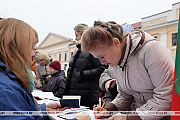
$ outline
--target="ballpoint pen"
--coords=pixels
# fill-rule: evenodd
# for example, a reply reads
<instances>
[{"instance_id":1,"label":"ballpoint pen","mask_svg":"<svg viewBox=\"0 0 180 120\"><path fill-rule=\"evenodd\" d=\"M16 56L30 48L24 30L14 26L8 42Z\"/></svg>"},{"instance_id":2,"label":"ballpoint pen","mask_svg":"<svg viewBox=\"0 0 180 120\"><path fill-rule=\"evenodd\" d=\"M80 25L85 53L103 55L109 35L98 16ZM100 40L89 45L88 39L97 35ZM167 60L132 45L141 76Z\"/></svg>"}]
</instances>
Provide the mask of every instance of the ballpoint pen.
<instances>
[{"instance_id":1,"label":"ballpoint pen","mask_svg":"<svg viewBox=\"0 0 180 120\"><path fill-rule=\"evenodd\" d=\"M98 111L98 115L102 110L107 100L108 99L106 99L103 104L99 112ZM97 120L97 117L96 118Z\"/></svg>"}]
</instances>

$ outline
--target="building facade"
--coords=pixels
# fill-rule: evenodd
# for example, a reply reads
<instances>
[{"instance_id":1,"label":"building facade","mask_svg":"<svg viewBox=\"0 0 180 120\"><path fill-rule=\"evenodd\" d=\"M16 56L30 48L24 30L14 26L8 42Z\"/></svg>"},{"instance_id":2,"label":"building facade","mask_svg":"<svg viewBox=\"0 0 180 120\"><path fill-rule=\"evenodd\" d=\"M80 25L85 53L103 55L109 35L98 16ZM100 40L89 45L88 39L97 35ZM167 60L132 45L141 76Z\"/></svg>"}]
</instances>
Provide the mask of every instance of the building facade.
<instances>
[{"instance_id":1,"label":"building facade","mask_svg":"<svg viewBox=\"0 0 180 120\"><path fill-rule=\"evenodd\" d=\"M172 5L172 9L153 15L147 17L141 18L141 30L143 30L150 34L159 40L159 42L160 42L168 48L170 49L174 56L175 56L176 52L176 48L178 32L178 28L179 14L179 10L180 2L177 3L173 4Z\"/></svg>"},{"instance_id":2,"label":"building facade","mask_svg":"<svg viewBox=\"0 0 180 120\"><path fill-rule=\"evenodd\" d=\"M147 17L141 18L141 22L130 24L136 29L140 29L150 34L159 40L159 42L160 42L168 48L170 49L174 56L175 56L176 52L176 48L178 32L179 11L180 2L173 4L172 5L172 9L156 14L152 15ZM41 43L38 47L38 49L44 50L47 53L54 59L52 60L59 60L61 64L61 69L66 71L69 66L69 62L73 53L75 53L74 52L76 48L77 50L75 41L72 40L74 39L69 38L53 33L49 33L47 36Z\"/></svg>"},{"instance_id":3,"label":"building facade","mask_svg":"<svg viewBox=\"0 0 180 120\"><path fill-rule=\"evenodd\" d=\"M38 49L42 50L50 55L53 59L53 60L57 60L60 61L61 65L61 69L67 71L67 69L69 66L69 62L72 55L76 48L75 41L72 40L74 39L69 38L53 33L49 33L46 37L41 43L38 47Z\"/></svg>"}]
</instances>

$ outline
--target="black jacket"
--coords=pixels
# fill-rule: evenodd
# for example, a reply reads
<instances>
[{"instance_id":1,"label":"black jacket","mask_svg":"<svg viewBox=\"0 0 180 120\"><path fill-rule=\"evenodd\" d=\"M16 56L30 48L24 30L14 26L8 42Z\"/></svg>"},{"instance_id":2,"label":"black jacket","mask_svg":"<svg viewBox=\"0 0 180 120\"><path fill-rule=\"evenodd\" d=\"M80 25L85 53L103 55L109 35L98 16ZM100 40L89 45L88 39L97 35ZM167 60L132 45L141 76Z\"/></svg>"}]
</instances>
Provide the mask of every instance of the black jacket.
<instances>
[{"instance_id":1,"label":"black jacket","mask_svg":"<svg viewBox=\"0 0 180 120\"><path fill-rule=\"evenodd\" d=\"M44 92L53 92L54 96L61 98L62 98L64 92L65 86L66 85L65 82L65 72L62 70L56 73L51 75L50 79L49 79L46 87L41 90Z\"/></svg>"},{"instance_id":2,"label":"black jacket","mask_svg":"<svg viewBox=\"0 0 180 120\"><path fill-rule=\"evenodd\" d=\"M94 104L98 104L99 96L99 80L101 73L105 70L105 66L100 63L99 59L95 58L89 53L85 52L87 53L82 52L80 46L76 46L78 47L74 53L70 61L68 70L67 74L68 76L66 82L66 86L65 93L63 94L70 95L80 95L81 97L81 104L82 106L86 106L91 105L88 107L92 107Z\"/></svg>"}]
</instances>

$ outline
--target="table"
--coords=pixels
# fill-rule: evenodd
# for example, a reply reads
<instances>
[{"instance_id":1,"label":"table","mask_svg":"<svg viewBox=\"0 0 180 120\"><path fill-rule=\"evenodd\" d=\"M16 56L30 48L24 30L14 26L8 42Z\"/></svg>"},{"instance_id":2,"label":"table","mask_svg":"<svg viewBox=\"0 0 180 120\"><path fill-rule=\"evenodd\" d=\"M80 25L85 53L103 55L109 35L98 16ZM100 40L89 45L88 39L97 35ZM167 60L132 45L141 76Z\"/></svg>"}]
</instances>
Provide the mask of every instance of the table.
<instances>
[{"instance_id":1,"label":"table","mask_svg":"<svg viewBox=\"0 0 180 120\"><path fill-rule=\"evenodd\" d=\"M84 106L80 106L80 108L75 108L67 109L64 111L60 111L60 113L48 114L48 115L51 120L64 120L66 118L74 118L74 117L79 115L83 113L84 112L88 113L91 118L91 120L96 120L93 114L93 111ZM55 97L52 92L43 92L38 90L34 90L32 93L32 95L38 97L42 99L43 100L37 100L38 104L41 104L45 103L47 104L51 102L58 102L59 104L59 100L60 98ZM100 120L107 120L105 119L97 119ZM70 113L72 114L69 114Z\"/></svg>"}]
</instances>

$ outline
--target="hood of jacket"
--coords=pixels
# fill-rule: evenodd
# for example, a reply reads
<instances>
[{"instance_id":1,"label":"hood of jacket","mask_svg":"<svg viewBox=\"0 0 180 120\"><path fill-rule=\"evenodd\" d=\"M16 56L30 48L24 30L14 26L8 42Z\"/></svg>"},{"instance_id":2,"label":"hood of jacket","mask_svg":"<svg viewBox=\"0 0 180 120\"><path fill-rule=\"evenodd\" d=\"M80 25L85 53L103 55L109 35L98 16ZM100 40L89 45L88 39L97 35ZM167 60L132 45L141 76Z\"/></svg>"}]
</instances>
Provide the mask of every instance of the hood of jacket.
<instances>
[{"instance_id":1,"label":"hood of jacket","mask_svg":"<svg viewBox=\"0 0 180 120\"><path fill-rule=\"evenodd\" d=\"M139 30L135 30L129 34L126 38L126 43L124 49L122 53L121 58L118 64L119 64L122 69L124 68L122 67L124 67L126 63L128 58L129 58L139 50L147 43L151 41L156 41L158 40L149 34L143 31Z\"/></svg>"},{"instance_id":2,"label":"hood of jacket","mask_svg":"<svg viewBox=\"0 0 180 120\"><path fill-rule=\"evenodd\" d=\"M8 76L12 79L14 79L18 80L18 79L14 73L10 70L4 62L0 61L0 71Z\"/></svg>"}]
</instances>

